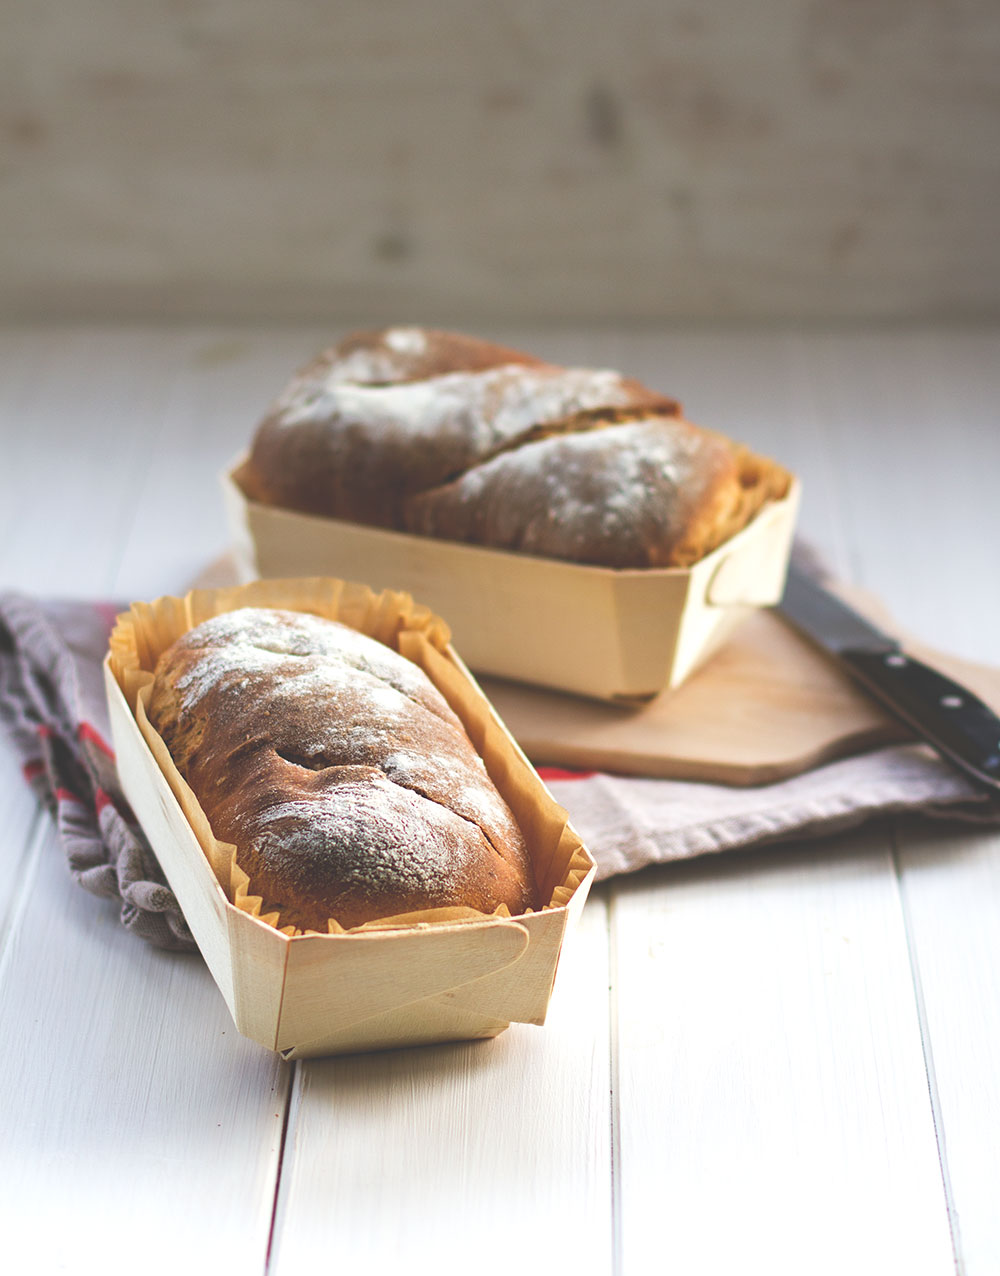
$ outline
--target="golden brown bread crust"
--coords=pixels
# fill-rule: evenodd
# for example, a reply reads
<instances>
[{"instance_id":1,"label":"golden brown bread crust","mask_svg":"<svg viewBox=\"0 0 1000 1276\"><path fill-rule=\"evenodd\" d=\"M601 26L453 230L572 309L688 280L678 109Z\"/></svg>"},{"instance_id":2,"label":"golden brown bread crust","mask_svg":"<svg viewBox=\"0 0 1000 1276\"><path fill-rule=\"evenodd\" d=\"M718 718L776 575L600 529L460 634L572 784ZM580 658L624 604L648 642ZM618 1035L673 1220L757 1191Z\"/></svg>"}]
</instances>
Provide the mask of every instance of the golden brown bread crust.
<instances>
[{"instance_id":1,"label":"golden brown bread crust","mask_svg":"<svg viewBox=\"0 0 1000 1276\"><path fill-rule=\"evenodd\" d=\"M384 388L458 372L474 374L498 367L542 367L544 361L511 348L458 334L430 329L395 327L355 332L324 351L297 372L257 429L249 461L241 475L241 483L251 498L297 510L394 527L394 511L402 489L417 490L438 475L448 477L460 467L440 439L428 437L416 457L407 439L395 447L395 436L383 437L376 446L369 429L361 433L338 399L338 387ZM319 413L305 413L289 427L289 416L319 400ZM392 395L361 396L376 407Z\"/></svg>"},{"instance_id":2,"label":"golden brown bread crust","mask_svg":"<svg viewBox=\"0 0 1000 1276\"><path fill-rule=\"evenodd\" d=\"M677 405L614 372L563 368L508 349L452 334L416 329L389 329L377 334L356 334L320 357L295 377L257 431L241 481L249 496L281 507L402 530L406 498L446 482L540 427L562 428L581 412L632 410L674 411Z\"/></svg>"},{"instance_id":3,"label":"golden brown bread crust","mask_svg":"<svg viewBox=\"0 0 1000 1276\"><path fill-rule=\"evenodd\" d=\"M411 498L406 507L406 526L416 533L613 568L680 566L690 561L692 540L699 556L712 547L713 532L741 489L732 448L681 419L653 418L611 425L587 432L552 435L497 456L446 485ZM581 509L596 512L581 519Z\"/></svg>"},{"instance_id":4,"label":"golden brown bread crust","mask_svg":"<svg viewBox=\"0 0 1000 1276\"><path fill-rule=\"evenodd\" d=\"M613 567L685 566L698 560L744 526L766 500L785 494L791 477L777 465L682 419L678 403L612 371L559 367L506 348L454 334L413 327L354 334L300 371L259 427L239 481L250 498L301 511L515 551Z\"/></svg>"},{"instance_id":5,"label":"golden brown bread crust","mask_svg":"<svg viewBox=\"0 0 1000 1276\"><path fill-rule=\"evenodd\" d=\"M148 712L179 770L198 797L217 839L236 844L238 865L250 876L250 893L264 896L264 911L278 910L279 924L326 932L329 917L348 928L382 917L460 904L491 914L503 903L515 916L537 905L534 880L523 837L452 710L418 667L381 644L335 622L302 613L247 608L217 616L192 630L160 656Z\"/></svg>"},{"instance_id":6,"label":"golden brown bread crust","mask_svg":"<svg viewBox=\"0 0 1000 1276\"><path fill-rule=\"evenodd\" d=\"M455 371L477 372L504 365L541 366L544 361L528 353L463 334L433 329L396 326L385 329L356 331L323 352L296 375L310 380L349 381L355 384L389 384L424 379Z\"/></svg>"}]
</instances>

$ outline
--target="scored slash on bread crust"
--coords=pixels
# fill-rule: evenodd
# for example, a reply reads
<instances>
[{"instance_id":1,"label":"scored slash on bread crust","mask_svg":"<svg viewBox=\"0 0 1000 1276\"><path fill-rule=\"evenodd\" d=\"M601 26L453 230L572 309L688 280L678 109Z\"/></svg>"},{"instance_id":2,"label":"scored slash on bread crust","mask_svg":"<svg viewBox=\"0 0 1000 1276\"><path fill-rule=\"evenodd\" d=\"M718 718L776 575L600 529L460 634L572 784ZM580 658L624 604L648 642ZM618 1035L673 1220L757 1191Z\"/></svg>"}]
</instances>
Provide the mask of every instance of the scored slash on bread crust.
<instances>
[{"instance_id":1,"label":"scored slash on bread crust","mask_svg":"<svg viewBox=\"0 0 1000 1276\"><path fill-rule=\"evenodd\" d=\"M487 544L499 548L617 568L686 565L712 548L738 486L731 448L712 442L685 421L672 422L668 432L656 418L616 424L609 429L549 434L518 449L503 452L443 487L411 498L406 505L407 528L418 533Z\"/></svg>"},{"instance_id":2,"label":"scored slash on bread crust","mask_svg":"<svg viewBox=\"0 0 1000 1276\"><path fill-rule=\"evenodd\" d=\"M559 367L518 351L462 335L418 328L399 327L353 334L300 370L259 427L239 481L249 498L294 510L495 548L617 568L689 566L743 528L766 501L786 495L791 476L780 467L723 437L684 420L679 403L613 371Z\"/></svg>"},{"instance_id":3,"label":"scored slash on bread crust","mask_svg":"<svg viewBox=\"0 0 1000 1276\"><path fill-rule=\"evenodd\" d=\"M279 925L326 932L331 918L346 929L383 917L459 905L490 914L502 906L515 916L537 905L533 874L522 834L454 713L421 669L389 648L339 623L304 613L247 607L219 615L189 631L158 659L148 715L202 806L216 838L237 846L236 863L249 875L251 892L264 897L265 911L278 911Z\"/></svg>"}]
</instances>

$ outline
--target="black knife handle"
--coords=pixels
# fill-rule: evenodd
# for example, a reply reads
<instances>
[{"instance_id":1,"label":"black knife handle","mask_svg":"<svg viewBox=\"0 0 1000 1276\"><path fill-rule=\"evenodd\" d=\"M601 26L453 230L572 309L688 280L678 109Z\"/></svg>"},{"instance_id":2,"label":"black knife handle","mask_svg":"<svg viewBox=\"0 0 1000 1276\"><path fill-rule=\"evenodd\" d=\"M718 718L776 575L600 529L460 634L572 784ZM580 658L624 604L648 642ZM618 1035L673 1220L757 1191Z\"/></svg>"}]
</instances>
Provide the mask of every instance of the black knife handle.
<instances>
[{"instance_id":1,"label":"black knife handle","mask_svg":"<svg viewBox=\"0 0 1000 1276\"><path fill-rule=\"evenodd\" d=\"M978 782L996 794L1000 794L1000 716L966 688L920 661L900 651L869 651L849 648L838 653L850 672L891 712Z\"/></svg>"}]
</instances>

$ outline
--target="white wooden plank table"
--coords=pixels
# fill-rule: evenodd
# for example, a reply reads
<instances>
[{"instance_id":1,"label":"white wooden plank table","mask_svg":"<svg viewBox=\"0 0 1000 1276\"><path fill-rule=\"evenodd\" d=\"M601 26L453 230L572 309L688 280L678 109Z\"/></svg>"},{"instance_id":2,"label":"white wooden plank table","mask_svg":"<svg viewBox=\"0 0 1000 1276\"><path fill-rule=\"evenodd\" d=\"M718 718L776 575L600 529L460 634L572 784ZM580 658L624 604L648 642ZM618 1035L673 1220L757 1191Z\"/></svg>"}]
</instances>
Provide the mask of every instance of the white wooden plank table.
<instances>
[{"instance_id":1,"label":"white wooden plank table","mask_svg":"<svg viewBox=\"0 0 1000 1276\"><path fill-rule=\"evenodd\" d=\"M48 816L36 810L7 741L0 740L0 1036L5 1091L0 1152L0 1208L5 1254L40 1272L297 1271L319 1264L417 1272L823 1273L996 1276L1000 1256L1000 835L889 819L850 835L656 869L597 888L565 953L547 1027L515 1026L496 1040L288 1065L239 1037L200 959L157 953L119 928L115 908L73 885ZM1000 662L1000 588L995 515L1000 461L1000 330L925 329L850 331L504 331L493 335L567 361L616 365L682 397L691 415L777 455L804 477L803 529L844 576L879 593L908 631L969 658ZM311 329L53 328L0 331L0 585L48 595L126 599L182 590L227 543L216 478L288 371L336 333Z\"/></svg>"}]
</instances>

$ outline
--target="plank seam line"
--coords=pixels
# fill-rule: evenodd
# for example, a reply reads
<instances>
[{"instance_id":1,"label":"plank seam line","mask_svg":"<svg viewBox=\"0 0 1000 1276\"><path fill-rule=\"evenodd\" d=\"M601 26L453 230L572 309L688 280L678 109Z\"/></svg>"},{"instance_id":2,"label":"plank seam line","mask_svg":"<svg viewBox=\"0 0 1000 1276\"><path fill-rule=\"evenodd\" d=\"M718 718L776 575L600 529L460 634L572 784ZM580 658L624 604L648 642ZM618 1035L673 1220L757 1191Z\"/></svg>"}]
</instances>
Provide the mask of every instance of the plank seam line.
<instances>
[{"instance_id":1,"label":"plank seam line","mask_svg":"<svg viewBox=\"0 0 1000 1276\"><path fill-rule=\"evenodd\" d=\"M947 1156L946 1137L940 1103L930 1032L920 974L919 960L915 946L904 878L899 857L899 820L893 819L891 826L891 857L896 878L919 1029L932 1119L935 1134L941 1178L957 1276L964 1276L966 1268L963 1258L958 1213L955 1205Z\"/></svg>"},{"instance_id":2,"label":"plank seam line","mask_svg":"<svg viewBox=\"0 0 1000 1276\"><path fill-rule=\"evenodd\" d=\"M39 805L31 819L20 861L20 885L14 893L5 916L0 916L0 988L4 981L9 957L14 945L13 940L19 928L21 917L27 906L28 899L33 890L42 854L41 848L45 840L46 824L51 822L48 812Z\"/></svg>"},{"instance_id":3,"label":"plank seam line","mask_svg":"<svg viewBox=\"0 0 1000 1276\"><path fill-rule=\"evenodd\" d=\"M154 392L159 389L160 399L154 438L135 450L135 454L131 459L132 477L123 487L132 498L121 501L116 519L117 533L114 540L115 552L111 555L112 563L107 576L110 596L115 597L120 593L119 582L132 538L142 507L148 480L154 468L155 453L160 440L170 429L174 408L183 398L181 390L186 365L164 372L161 379L154 383ZM182 348L195 342L196 338L188 337L182 342Z\"/></svg>"},{"instance_id":4,"label":"plank seam line","mask_svg":"<svg viewBox=\"0 0 1000 1276\"><path fill-rule=\"evenodd\" d=\"M299 1061L293 1061L287 1065L283 1062L278 1066L290 1068L284 1096L284 1111L277 1158L277 1172L275 1177L274 1194L268 1232L268 1238L264 1269L264 1276L269 1276L276 1250L276 1240L278 1233L279 1218L285 1194L285 1176L286 1148L289 1132L292 1125L293 1107L297 1118L299 1103Z\"/></svg>"},{"instance_id":5,"label":"plank seam line","mask_svg":"<svg viewBox=\"0 0 1000 1276\"><path fill-rule=\"evenodd\" d=\"M621 1131L617 992L619 987L617 956L617 890L613 888L607 907L607 938L609 951L608 980L609 1071L610 1164L612 1267L613 1276L621 1276L623 1268L622 1252L621 1165Z\"/></svg>"}]
</instances>

